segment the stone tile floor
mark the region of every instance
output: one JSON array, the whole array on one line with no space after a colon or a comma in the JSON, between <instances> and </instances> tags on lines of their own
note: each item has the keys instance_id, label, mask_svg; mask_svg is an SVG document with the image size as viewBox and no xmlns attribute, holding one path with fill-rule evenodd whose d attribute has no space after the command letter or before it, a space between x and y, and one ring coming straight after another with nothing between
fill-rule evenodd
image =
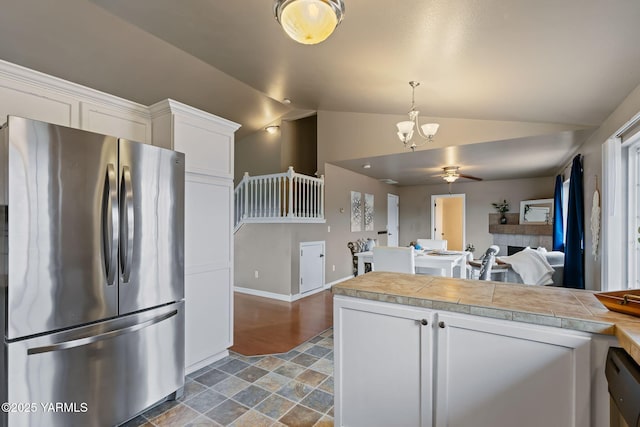
<instances>
[{"instance_id":1,"label":"stone tile floor","mask_svg":"<svg viewBox=\"0 0 640 427\"><path fill-rule=\"evenodd\" d=\"M265 426L294 426L298 427L333 426L333 329L330 328L287 353L247 357L233 352L227 357L188 375L186 379L184 395L180 400L164 402L123 425L127 427L177 427L242 426L258 427Z\"/></svg>"}]
</instances>

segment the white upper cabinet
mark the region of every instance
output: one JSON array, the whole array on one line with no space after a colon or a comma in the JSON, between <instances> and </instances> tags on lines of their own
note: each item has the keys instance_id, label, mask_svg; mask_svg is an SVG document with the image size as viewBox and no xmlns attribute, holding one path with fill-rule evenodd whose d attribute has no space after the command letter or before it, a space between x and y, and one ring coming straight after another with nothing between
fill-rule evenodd
<instances>
[{"instance_id":1,"label":"white upper cabinet","mask_svg":"<svg viewBox=\"0 0 640 427\"><path fill-rule=\"evenodd\" d=\"M152 139L150 114L148 107L57 78L5 62L0 60L0 124L5 122L7 114L90 131L150 144Z\"/></svg>"},{"instance_id":2,"label":"white upper cabinet","mask_svg":"<svg viewBox=\"0 0 640 427\"><path fill-rule=\"evenodd\" d=\"M64 95L43 89L34 92L34 86L6 79L0 78L0 124L4 124L8 115L23 117L69 127L78 127L79 108L79 104L77 100Z\"/></svg>"},{"instance_id":3,"label":"white upper cabinet","mask_svg":"<svg viewBox=\"0 0 640 427\"><path fill-rule=\"evenodd\" d=\"M82 128L86 130L148 144L152 143L151 125L149 115L145 107L144 111L132 108L126 109L119 109L107 107L88 102L81 102L81 118Z\"/></svg>"},{"instance_id":4,"label":"white upper cabinet","mask_svg":"<svg viewBox=\"0 0 640 427\"><path fill-rule=\"evenodd\" d=\"M238 124L171 100L164 100L150 107L154 133L153 144L186 153L186 172L199 174L226 179L233 179L234 152L234 132L239 128Z\"/></svg>"}]
</instances>

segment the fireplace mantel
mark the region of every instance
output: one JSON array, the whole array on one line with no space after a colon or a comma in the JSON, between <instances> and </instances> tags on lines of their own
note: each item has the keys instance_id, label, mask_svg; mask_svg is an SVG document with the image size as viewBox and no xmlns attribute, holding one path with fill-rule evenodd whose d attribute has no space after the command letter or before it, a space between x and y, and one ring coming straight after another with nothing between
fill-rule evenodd
<instances>
[{"instance_id":1,"label":"fireplace mantel","mask_svg":"<svg viewBox=\"0 0 640 427\"><path fill-rule=\"evenodd\" d=\"M519 213L508 213L504 215L507 217L507 224L500 224L500 214L492 213L489 216L489 234L508 234L519 235L542 236L552 236L552 224L519 224Z\"/></svg>"}]
</instances>

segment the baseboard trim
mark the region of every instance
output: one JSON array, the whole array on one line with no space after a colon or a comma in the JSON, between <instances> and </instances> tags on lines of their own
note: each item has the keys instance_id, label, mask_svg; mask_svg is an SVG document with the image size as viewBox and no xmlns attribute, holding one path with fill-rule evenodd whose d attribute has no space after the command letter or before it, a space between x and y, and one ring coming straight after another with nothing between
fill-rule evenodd
<instances>
[{"instance_id":1,"label":"baseboard trim","mask_svg":"<svg viewBox=\"0 0 640 427\"><path fill-rule=\"evenodd\" d=\"M196 371L204 367L225 357L229 356L229 349L223 351L209 357L193 364L185 368L185 375L191 374L191 373Z\"/></svg>"},{"instance_id":2,"label":"baseboard trim","mask_svg":"<svg viewBox=\"0 0 640 427\"><path fill-rule=\"evenodd\" d=\"M310 296L323 291L329 289L334 285L352 278L354 276L349 276L326 284L323 286L311 291L301 294L287 295L271 292L236 286L234 288L235 292L262 297L274 299L287 302L293 302L305 297Z\"/></svg>"},{"instance_id":3,"label":"baseboard trim","mask_svg":"<svg viewBox=\"0 0 640 427\"><path fill-rule=\"evenodd\" d=\"M266 291L256 290L254 289L235 286L234 288L235 292L257 296L262 297L274 299L287 302L292 302L293 295L285 295Z\"/></svg>"}]
</instances>

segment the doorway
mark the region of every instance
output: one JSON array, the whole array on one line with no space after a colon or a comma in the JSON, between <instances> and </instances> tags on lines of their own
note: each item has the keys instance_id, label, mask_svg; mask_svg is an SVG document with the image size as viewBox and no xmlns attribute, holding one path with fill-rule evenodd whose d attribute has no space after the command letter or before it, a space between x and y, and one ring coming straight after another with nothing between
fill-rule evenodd
<instances>
[{"instance_id":1,"label":"doorway","mask_svg":"<svg viewBox=\"0 0 640 427\"><path fill-rule=\"evenodd\" d=\"M398 246L399 222L399 196L391 194L388 194L387 207L387 246Z\"/></svg>"},{"instance_id":2,"label":"doorway","mask_svg":"<svg viewBox=\"0 0 640 427\"><path fill-rule=\"evenodd\" d=\"M466 224L465 199L465 194L445 194L441 195L431 195L431 218L432 230L431 239L447 240L447 249L452 250L461 251L465 249Z\"/></svg>"}]
</instances>

